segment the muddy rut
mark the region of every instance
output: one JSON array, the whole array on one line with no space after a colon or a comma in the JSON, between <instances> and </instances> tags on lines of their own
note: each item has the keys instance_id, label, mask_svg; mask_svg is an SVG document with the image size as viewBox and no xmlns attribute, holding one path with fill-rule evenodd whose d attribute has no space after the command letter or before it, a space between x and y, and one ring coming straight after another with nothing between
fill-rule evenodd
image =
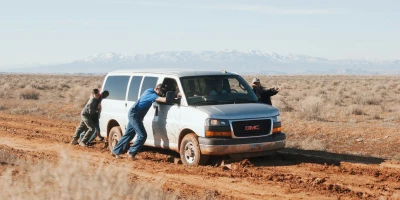
<instances>
[{"instance_id":1,"label":"muddy rut","mask_svg":"<svg viewBox=\"0 0 400 200\"><path fill-rule=\"evenodd\" d=\"M57 163L60 152L68 153L72 159L83 159L90 160L91 165L95 168L98 164L111 165L126 170L134 174L137 179L156 183L163 182L162 188L167 191L178 191L182 197L201 197L206 195L215 199L336 199L340 198L349 199L400 199L400 163L396 161L389 161L377 158L370 158L335 154L324 152L317 152L288 149L279 152L275 158L265 157L234 161L220 157L213 158L208 166L192 167L186 167L177 162L178 155L174 152L145 147L139 155L141 159L134 161L127 159L116 159L110 155L109 150L104 147L104 143L97 142L89 148L68 145L77 124L54 120L37 118L37 117L0 114L0 148L11 152L17 156L34 158Z\"/></svg>"}]
</instances>

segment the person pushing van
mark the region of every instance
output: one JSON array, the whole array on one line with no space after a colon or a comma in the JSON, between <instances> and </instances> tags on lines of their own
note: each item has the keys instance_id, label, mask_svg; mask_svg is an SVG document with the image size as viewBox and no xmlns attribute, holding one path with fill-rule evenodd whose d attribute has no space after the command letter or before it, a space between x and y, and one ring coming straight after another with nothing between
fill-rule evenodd
<instances>
[{"instance_id":1,"label":"person pushing van","mask_svg":"<svg viewBox=\"0 0 400 200\"><path fill-rule=\"evenodd\" d=\"M93 120L93 116L97 116L96 114L98 110L99 99L100 99L101 94L100 94L98 89L93 89L89 100L82 110L81 113L81 120L79 126L77 127L72 140L69 144L74 145L78 144L81 146L88 147L87 143L88 141L91 137L94 132L95 128L95 124ZM85 133L81 141L79 143L79 136L81 132L85 132Z\"/></svg>"},{"instance_id":2,"label":"person pushing van","mask_svg":"<svg viewBox=\"0 0 400 200\"><path fill-rule=\"evenodd\" d=\"M165 103L166 101L166 97L162 97L162 84L158 84L154 89L150 88L144 91L144 92L137 101L130 109L128 113L128 123L125 134L121 138L117 144L114 148L112 152L115 157L119 158L119 155L125 153L129 146L130 141L134 138L137 133L137 138L132 146L129 148L128 153L132 160L135 159L136 154L137 154L144 144L147 138L147 133L144 127L143 123L143 119L146 114L152 105L155 101Z\"/></svg>"}]
</instances>

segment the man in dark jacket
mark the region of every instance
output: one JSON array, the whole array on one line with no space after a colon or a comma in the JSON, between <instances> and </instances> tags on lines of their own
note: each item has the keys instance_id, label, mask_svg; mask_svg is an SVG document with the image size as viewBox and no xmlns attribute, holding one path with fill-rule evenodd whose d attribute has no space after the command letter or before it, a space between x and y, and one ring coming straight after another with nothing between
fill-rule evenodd
<instances>
[{"instance_id":1,"label":"man in dark jacket","mask_svg":"<svg viewBox=\"0 0 400 200\"><path fill-rule=\"evenodd\" d=\"M80 123L75 132L72 140L70 144L73 145L79 144L81 146L87 147L87 143L90 138L94 132L95 128L95 125L93 120L96 116L98 109L100 94L98 89L92 89L92 94L89 100L82 110L81 113L81 119ZM79 135L82 131L86 131L86 132L81 141L79 143Z\"/></svg>"},{"instance_id":2,"label":"man in dark jacket","mask_svg":"<svg viewBox=\"0 0 400 200\"><path fill-rule=\"evenodd\" d=\"M103 141L104 139L105 138L100 135L99 120L101 109L101 101L109 96L109 92L106 90L100 94L100 98L98 99L98 103L96 115L95 113L93 116L94 127L95 126L94 132L86 144L88 145L97 137L99 137L99 141ZM85 135L87 130L83 130L80 135L80 140L78 141L81 141L84 136Z\"/></svg>"},{"instance_id":3,"label":"man in dark jacket","mask_svg":"<svg viewBox=\"0 0 400 200\"><path fill-rule=\"evenodd\" d=\"M258 78L254 78L252 82L252 87L254 92L258 98L258 102L263 103L270 105L272 105L271 98L271 96L273 96L277 94L280 90L280 88L276 87L265 90L263 86L262 87L260 81Z\"/></svg>"}]
</instances>

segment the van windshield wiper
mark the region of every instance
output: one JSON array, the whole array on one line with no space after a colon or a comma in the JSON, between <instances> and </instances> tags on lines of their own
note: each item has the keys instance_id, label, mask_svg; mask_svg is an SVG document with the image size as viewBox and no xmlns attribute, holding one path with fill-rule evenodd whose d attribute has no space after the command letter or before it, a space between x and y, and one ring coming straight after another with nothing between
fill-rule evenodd
<instances>
[{"instance_id":1,"label":"van windshield wiper","mask_svg":"<svg viewBox=\"0 0 400 200\"><path fill-rule=\"evenodd\" d=\"M217 104L232 104L236 102L233 101L200 101L192 103L192 105L208 105L212 104L216 105Z\"/></svg>"},{"instance_id":2,"label":"van windshield wiper","mask_svg":"<svg viewBox=\"0 0 400 200\"><path fill-rule=\"evenodd\" d=\"M248 99L242 98L237 98L239 99L235 99L235 103L256 103L253 101Z\"/></svg>"}]
</instances>

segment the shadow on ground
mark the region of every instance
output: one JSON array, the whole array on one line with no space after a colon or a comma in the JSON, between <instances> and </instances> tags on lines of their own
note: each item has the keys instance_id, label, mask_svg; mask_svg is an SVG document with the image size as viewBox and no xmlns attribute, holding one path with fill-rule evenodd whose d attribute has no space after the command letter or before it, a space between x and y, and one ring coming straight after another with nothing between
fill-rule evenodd
<instances>
[{"instance_id":1,"label":"shadow on ground","mask_svg":"<svg viewBox=\"0 0 400 200\"><path fill-rule=\"evenodd\" d=\"M275 156L268 156L249 158L247 159L255 166L284 166L295 165L303 163L309 163L322 164L335 165L339 166L341 162L345 162L365 164L380 164L386 160L382 158L360 156L356 155L342 154L332 153L324 151L306 150L297 149L291 148L284 148L286 149L279 150ZM142 152L146 152L150 154L160 154L164 155L168 157L167 162L174 162L174 159L178 159L180 158L179 154L171 150L155 148L151 147L143 147ZM211 156L209 160L208 165L218 166L223 163L227 164L228 163L239 162L247 158L244 158L239 160L235 159L232 159L228 156Z\"/></svg>"},{"instance_id":2,"label":"shadow on ground","mask_svg":"<svg viewBox=\"0 0 400 200\"><path fill-rule=\"evenodd\" d=\"M356 155L342 154L332 153L324 151L306 150L297 149L291 148L284 148L286 149L279 150L274 158L269 157L265 157L251 158L250 161L256 166L274 166L295 165L303 163L311 163L322 164L335 165L339 166L341 162L345 162L365 164L380 164L385 161L385 159L373 157L360 156Z\"/></svg>"}]
</instances>

